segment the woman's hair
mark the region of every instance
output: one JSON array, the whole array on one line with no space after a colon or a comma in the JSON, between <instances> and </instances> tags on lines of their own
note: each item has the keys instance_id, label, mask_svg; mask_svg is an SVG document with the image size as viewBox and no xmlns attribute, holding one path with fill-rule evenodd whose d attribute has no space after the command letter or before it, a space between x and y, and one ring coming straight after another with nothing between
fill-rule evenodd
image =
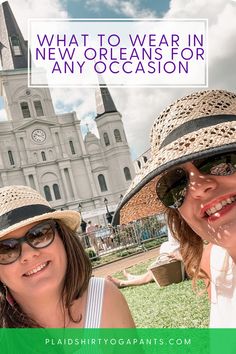
<instances>
[{"instance_id":1,"label":"woman's hair","mask_svg":"<svg viewBox=\"0 0 236 354\"><path fill-rule=\"evenodd\" d=\"M73 319L70 310L73 301L81 296L87 288L91 275L92 269L90 261L81 244L77 232L70 229L62 222L58 220L56 220L58 226L57 229L66 251L67 257L67 267L64 284L61 297L63 303L69 314L70 319L75 322L81 320L81 315L79 319ZM23 312L19 305L15 302L12 306L7 298L9 296L7 288L0 282L0 328L30 328L39 327L41 326Z\"/></svg>"},{"instance_id":2,"label":"woman's hair","mask_svg":"<svg viewBox=\"0 0 236 354\"><path fill-rule=\"evenodd\" d=\"M171 232L174 238L179 241L180 245L180 251L185 267L187 273L193 280L193 284L195 285L197 278L206 278L206 273L200 269L200 265L202 257L204 245L203 241L190 227L184 220L180 215L178 211L173 209L167 209L167 222Z\"/></svg>"}]
</instances>

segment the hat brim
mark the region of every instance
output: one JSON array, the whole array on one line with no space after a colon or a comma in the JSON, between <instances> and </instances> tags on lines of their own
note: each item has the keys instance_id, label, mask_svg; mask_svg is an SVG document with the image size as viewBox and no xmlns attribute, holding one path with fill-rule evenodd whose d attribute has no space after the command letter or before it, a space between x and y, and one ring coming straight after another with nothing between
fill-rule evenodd
<instances>
[{"instance_id":1,"label":"hat brim","mask_svg":"<svg viewBox=\"0 0 236 354\"><path fill-rule=\"evenodd\" d=\"M76 211L70 210L57 210L51 212L45 213L28 218L3 229L0 232L0 238L1 238L11 232L15 231L20 228L31 224L37 222L49 219L55 219L60 220L67 226L72 230L76 230L79 226L81 221L80 213Z\"/></svg>"},{"instance_id":2,"label":"hat brim","mask_svg":"<svg viewBox=\"0 0 236 354\"><path fill-rule=\"evenodd\" d=\"M210 148L203 148L202 139L203 130L194 141L194 146L191 146L192 153L188 153L190 148L183 151L178 150L176 154L176 158L173 158L173 152L176 147L176 142L171 144L165 149L161 149L152 160L148 161L139 174L135 177L123 199L115 212L112 223L113 225L124 224L149 216L165 212L166 208L159 200L156 193L156 185L162 174L171 168L196 159L211 156L220 153L236 151L236 143L234 134L224 138L224 144L221 145L221 141L222 136L214 136L214 141L211 141ZM181 145L181 139L177 142ZM164 154L166 157L165 161L163 158ZM186 139L185 135L182 140Z\"/></svg>"}]
</instances>

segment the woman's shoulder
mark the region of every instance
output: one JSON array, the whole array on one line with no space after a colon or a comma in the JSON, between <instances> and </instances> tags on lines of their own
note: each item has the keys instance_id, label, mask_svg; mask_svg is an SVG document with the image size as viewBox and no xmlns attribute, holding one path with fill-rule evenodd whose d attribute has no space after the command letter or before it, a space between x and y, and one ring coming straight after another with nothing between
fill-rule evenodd
<instances>
[{"instance_id":1,"label":"woman's shoulder","mask_svg":"<svg viewBox=\"0 0 236 354\"><path fill-rule=\"evenodd\" d=\"M102 318L101 327L112 328L130 328L135 327L128 305L123 295L120 291L112 282L108 280L104 280L104 292L103 305Z\"/></svg>"}]
</instances>

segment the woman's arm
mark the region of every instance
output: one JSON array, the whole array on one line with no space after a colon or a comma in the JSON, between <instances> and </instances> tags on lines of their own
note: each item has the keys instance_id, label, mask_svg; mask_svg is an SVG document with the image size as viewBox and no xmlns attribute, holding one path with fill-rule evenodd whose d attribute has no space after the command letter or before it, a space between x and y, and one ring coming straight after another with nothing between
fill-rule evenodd
<instances>
[{"instance_id":1,"label":"woman's arm","mask_svg":"<svg viewBox=\"0 0 236 354\"><path fill-rule=\"evenodd\" d=\"M122 293L118 289L112 282L106 280L105 283L104 296L102 313L101 326L103 328L134 328L135 326L134 322L132 317L127 303Z\"/></svg>"}]
</instances>

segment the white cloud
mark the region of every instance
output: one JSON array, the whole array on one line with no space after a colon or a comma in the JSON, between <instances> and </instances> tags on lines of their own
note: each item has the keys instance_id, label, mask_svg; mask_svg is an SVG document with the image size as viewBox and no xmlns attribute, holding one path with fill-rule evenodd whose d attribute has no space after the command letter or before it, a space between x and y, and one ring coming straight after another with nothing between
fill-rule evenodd
<instances>
[{"instance_id":1,"label":"white cloud","mask_svg":"<svg viewBox=\"0 0 236 354\"><path fill-rule=\"evenodd\" d=\"M235 82L236 76L232 64L236 55L236 49L235 45L236 39L236 24L235 20L236 14L236 7L234 3L230 1L220 0L191 0L187 1L183 0L172 0L169 12L166 15L166 17L175 17L198 18L207 18L209 23L209 36L208 34L209 42L209 87L220 87L228 89L235 90ZM229 78L228 71L232 72Z\"/></svg>"},{"instance_id":2,"label":"white cloud","mask_svg":"<svg viewBox=\"0 0 236 354\"><path fill-rule=\"evenodd\" d=\"M56 106L61 108L55 110L59 113L63 113L68 112L68 106L71 111L75 111L79 120L81 121L81 126L83 135L85 135L88 130L97 136L99 135L94 119L96 111L95 96L95 89L83 88L79 88L75 89L51 89L51 96Z\"/></svg>"},{"instance_id":3,"label":"white cloud","mask_svg":"<svg viewBox=\"0 0 236 354\"><path fill-rule=\"evenodd\" d=\"M5 109L0 109L0 121L6 121L7 119L7 117Z\"/></svg>"},{"instance_id":4,"label":"white cloud","mask_svg":"<svg viewBox=\"0 0 236 354\"><path fill-rule=\"evenodd\" d=\"M90 118L93 111L95 115L95 89L83 88L69 89L62 88L60 89L51 89L51 94L55 105L62 107L58 112L63 113L67 111L67 107L69 106L71 110L76 111L77 115L80 120L90 115Z\"/></svg>"},{"instance_id":5,"label":"white cloud","mask_svg":"<svg viewBox=\"0 0 236 354\"><path fill-rule=\"evenodd\" d=\"M17 20L17 22L26 40L28 36L27 33L27 19L34 18L67 18L68 14L64 8L60 0L39 0L41 1L35 0L9 0L10 5L13 13Z\"/></svg>"},{"instance_id":6,"label":"white cloud","mask_svg":"<svg viewBox=\"0 0 236 354\"><path fill-rule=\"evenodd\" d=\"M154 17L155 13L149 9L147 8L143 8L140 1L138 0L129 1L127 0L86 0L86 4L90 9L91 7L94 11L98 12L102 5L104 5L109 8L113 10L115 14L116 13L120 15L135 18L145 18Z\"/></svg>"}]
</instances>

